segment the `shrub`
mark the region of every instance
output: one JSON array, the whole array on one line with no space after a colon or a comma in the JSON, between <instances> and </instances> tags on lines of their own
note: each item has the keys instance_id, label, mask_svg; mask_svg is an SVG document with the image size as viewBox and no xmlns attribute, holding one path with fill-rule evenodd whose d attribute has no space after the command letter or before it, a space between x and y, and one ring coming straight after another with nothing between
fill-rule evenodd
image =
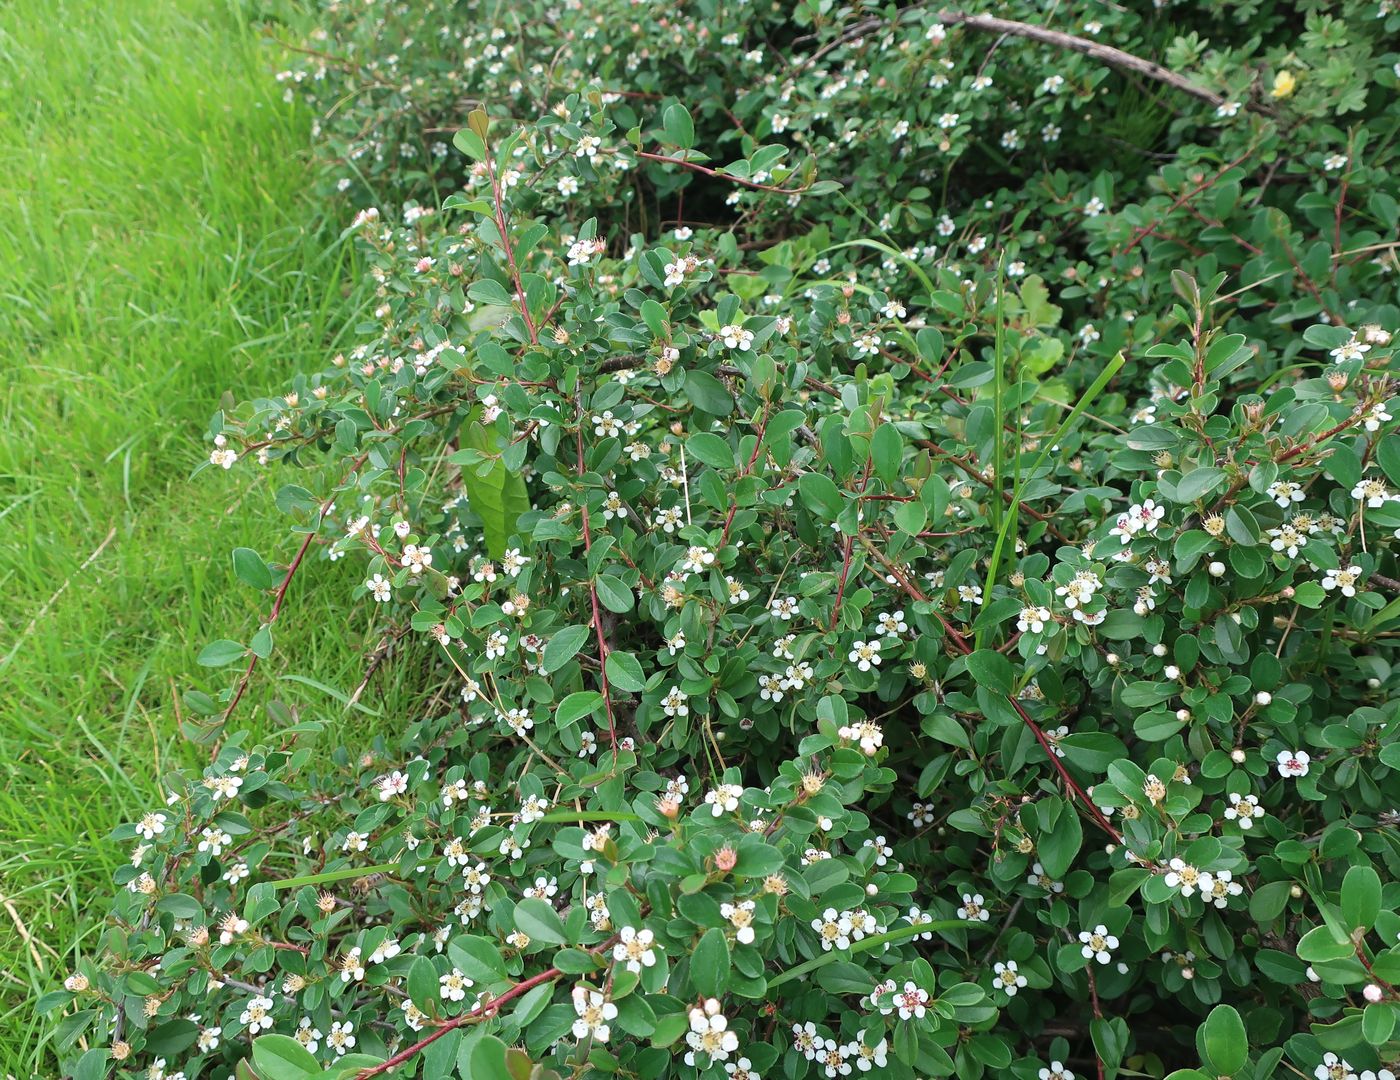
<instances>
[{"instance_id":1,"label":"shrub","mask_svg":"<svg viewBox=\"0 0 1400 1080\"><path fill-rule=\"evenodd\" d=\"M218 695L189 692L190 732L211 763L163 777L171 802L113 837L137 846L123 871L103 951L49 998L77 1075L153 1069L286 1080L315 1075L830 1076L1269 1076L1282 1066L1338 1079L1391 1063L1400 977L1395 831L1400 751L1391 645L1400 605L1391 333L1400 314L1379 286L1395 247L1394 181L1360 153L1392 124L1338 51L1378 65L1388 12L1364 30L1315 14L1294 52L1248 40L1213 53L1189 35L1164 48L1195 89L1241 103L1211 150L1186 142L1203 118L1143 110L1178 156L1159 173L1084 170L1123 84L1097 62L1014 38L1001 45L916 9L890 17L726 6L740 44L706 51L701 26L636 25L605 4L482 33L464 78L436 33L455 6L339 13L319 93L383 84L325 134L365 182L415 195L403 215L362 207L353 228L378 295L353 347L281 395L222 411L212 422L212 466L307 465L316 479L278 490L301 545L285 568L235 551L237 577L267 598L266 618L249 640L212 642L201 661L244 668ZM271 702L266 736L228 725L296 600L287 587L311 553L353 564L355 618L431 644L439 663L422 712L375 739L347 744ZM417 174L394 163L393 145L513 81L542 118L526 124L474 110L454 137L462 165ZM985 124L1020 110L1075 132L1034 164L997 152ZM1341 137L1322 118L1343 109L1363 115L1339 168L1319 175L1310 158ZM1113 41L1145 51L1162 27L1114 9ZM788 47L789 84L742 51L776 39ZM741 193L728 228L702 228L680 202L720 215L719 189ZM778 105L797 116L804 161L771 139ZM912 94L949 55L951 105ZM965 168L958 213L912 183L944 182ZM695 149L731 144L741 155L721 170ZM862 105L829 136L820 111ZM1285 176L1310 192L1271 207ZM921 242L944 219L958 247ZM967 128L929 121L949 108L968 112ZM1006 89L978 98L983 67ZM368 123L369 155L345 139ZM429 192L461 177L438 211ZM560 97L553 79L595 83Z\"/></svg>"}]
</instances>

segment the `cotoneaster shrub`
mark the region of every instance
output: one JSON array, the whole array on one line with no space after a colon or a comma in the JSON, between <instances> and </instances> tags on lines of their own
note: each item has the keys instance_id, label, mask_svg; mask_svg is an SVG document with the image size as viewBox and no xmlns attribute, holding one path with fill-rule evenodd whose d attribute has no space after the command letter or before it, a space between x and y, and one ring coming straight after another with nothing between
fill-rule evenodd
<instances>
[{"instance_id":1,"label":"cotoneaster shrub","mask_svg":"<svg viewBox=\"0 0 1400 1080\"><path fill-rule=\"evenodd\" d=\"M237 663L242 674L185 696L205 768L162 777L170 801L118 833L134 854L119 887L103 950L42 1005L61 1010L55 1042L76 1076L1233 1076L1386 1074L1399 1003L1394 225L1386 174L1305 175L1346 237L1294 269L1292 229L1320 230L1320 202L1256 256L1289 280L1246 271L1223 226L1175 221L1187 206L1220 217L1279 188L1262 160L1211 174L1212 210L1137 176L1141 202L1114 213L1113 189L1067 187L1061 208L1022 192L943 209L956 248L917 235L942 218L906 212L890 155L755 143L722 172L698 154L716 119L702 86L740 97L765 84L708 52L664 55L631 100L612 81L568 95L536 87L539 121L457 112L460 189L436 207L420 178L386 164L378 182L418 193L405 212L362 208L354 224L378 296L354 347L266 399L215 416L211 465L268 470L299 536L273 568L248 550L234 554L239 579L268 598L256 632L210 644L208 667ZM345 559L348 621L432 648L423 712L367 743L350 726L294 717L268 703L271 735L240 734L279 620L296 618L296 570L309 558ZM1296 129L1270 114L1256 133L1291 151L1330 139L1316 117L1339 104L1285 94L1248 65L1218 67L1242 101L1298 102ZM864 40L846 36L862 12L808 30L737 7L739 43L815 33L802 49L859 64ZM532 35L635 40L619 13L589 7L534 21L514 63L548 64ZM347 22L359 77L390 50L419 58L373 7ZM742 193L731 219L639 211L687 185ZM1044 56L1078 72L1081 59L1006 42L1050 77ZM941 183L926 146L909 174ZM894 91L881 107L922 108L923 97ZM896 27L931 45L930 21Z\"/></svg>"}]
</instances>

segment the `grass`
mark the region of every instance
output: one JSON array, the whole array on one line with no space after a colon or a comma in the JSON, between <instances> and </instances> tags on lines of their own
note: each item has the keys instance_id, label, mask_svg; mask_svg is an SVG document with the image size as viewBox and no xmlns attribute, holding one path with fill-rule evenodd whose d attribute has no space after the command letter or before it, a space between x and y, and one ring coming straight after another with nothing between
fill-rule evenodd
<instances>
[{"instance_id":1,"label":"grass","mask_svg":"<svg viewBox=\"0 0 1400 1080\"><path fill-rule=\"evenodd\" d=\"M193 754L176 736L174 700L189 685L219 691L233 674L200 670L193 660L208 639L246 636L257 623L260 598L234 582L228 552L242 544L272 560L289 558L292 543L253 467L188 475L208 451L199 434L221 399L277 391L293 372L317 366L351 318L351 257L308 189L307 118L285 105L271 75L277 58L260 44L250 9L232 0L12 0L0 10L0 382L0 955L0 1076L56 1075L31 999L62 980L76 956L96 950L112 872L128 852L103 840L113 826L158 803L157 770ZM322 718L340 717L339 706L310 685L285 678L284 656L301 672L348 692L361 678L363 633L345 630L343 613L321 586L355 573L318 562L298 576L279 626L278 651L260 673L243 709L247 720L270 691Z\"/></svg>"}]
</instances>

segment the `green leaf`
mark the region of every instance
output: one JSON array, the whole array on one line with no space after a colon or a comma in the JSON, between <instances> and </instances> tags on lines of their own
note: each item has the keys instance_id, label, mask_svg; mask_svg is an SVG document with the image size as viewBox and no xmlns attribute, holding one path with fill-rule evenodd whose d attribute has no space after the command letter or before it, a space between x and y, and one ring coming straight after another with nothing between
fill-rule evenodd
<instances>
[{"instance_id":1,"label":"green leaf","mask_svg":"<svg viewBox=\"0 0 1400 1080\"><path fill-rule=\"evenodd\" d=\"M1343 920L1350 930L1370 930L1379 914L1381 902L1381 880L1377 872L1369 865L1358 865L1350 868L1344 878L1340 896Z\"/></svg>"},{"instance_id":2,"label":"green leaf","mask_svg":"<svg viewBox=\"0 0 1400 1080\"><path fill-rule=\"evenodd\" d=\"M529 936L533 941L559 945L570 944L564 925L557 912L544 900L528 896L516 905L514 916L516 928Z\"/></svg>"},{"instance_id":3,"label":"green leaf","mask_svg":"<svg viewBox=\"0 0 1400 1080\"><path fill-rule=\"evenodd\" d=\"M1058 879L1063 878L1071 866L1081 847L1083 839L1082 825L1078 815L1071 806L1056 798L1055 802L1061 804L1061 811L1054 819L1048 831L1041 831L1036 838L1036 850L1045 871L1051 878ZM1051 800L1047 799L1039 805L1041 821L1046 817Z\"/></svg>"},{"instance_id":4,"label":"green leaf","mask_svg":"<svg viewBox=\"0 0 1400 1080\"><path fill-rule=\"evenodd\" d=\"M600 603L610 611L620 614L630 611L634 604L632 592L620 579L606 574L600 574L594 582Z\"/></svg>"},{"instance_id":5,"label":"green leaf","mask_svg":"<svg viewBox=\"0 0 1400 1080\"><path fill-rule=\"evenodd\" d=\"M872 438L870 452L876 473L886 484L892 484L898 478L903 452L903 440L897 428L892 423L884 423L877 428Z\"/></svg>"},{"instance_id":6,"label":"green leaf","mask_svg":"<svg viewBox=\"0 0 1400 1080\"><path fill-rule=\"evenodd\" d=\"M1225 476L1224 470L1216 467L1208 466L1197 468L1184 475L1176 486L1176 501L1182 503L1194 503L1212 492L1224 482Z\"/></svg>"},{"instance_id":7,"label":"green leaf","mask_svg":"<svg viewBox=\"0 0 1400 1080\"><path fill-rule=\"evenodd\" d=\"M555 722L558 727L567 727L583 717L591 714L603 705L603 696L598 691L581 691L569 695L560 702L555 712Z\"/></svg>"},{"instance_id":8,"label":"green leaf","mask_svg":"<svg viewBox=\"0 0 1400 1080\"><path fill-rule=\"evenodd\" d=\"M454 967L478 984L487 984L502 979L507 971L499 950L493 942L485 938L472 935L460 935L450 940L447 949L448 955Z\"/></svg>"},{"instance_id":9,"label":"green leaf","mask_svg":"<svg viewBox=\"0 0 1400 1080\"><path fill-rule=\"evenodd\" d=\"M690 958L691 980L697 992L704 997L719 997L727 989L730 979L730 957L729 946L723 930L718 927L711 927L701 938Z\"/></svg>"},{"instance_id":10,"label":"green leaf","mask_svg":"<svg viewBox=\"0 0 1400 1080\"><path fill-rule=\"evenodd\" d=\"M415 1005L425 1012L430 1012L436 1007L439 996L439 980L437 971L431 959L426 956L420 955L415 957L410 967L406 987L408 994Z\"/></svg>"},{"instance_id":11,"label":"green leaf","mask_svg":"<svg viewBox=\"0 0 1400 1080\"><path fill-rule=\"evenodd\" d=\"M1208 1016L1203 1026L1203 1041L1210 1064L1218 1074L1225 1076L1233 1075L1243 1068L1248 1059L1248 1041L1243 1021L1238 1012L1231 1006L1222 1004L1215 1007Z\"/></svg>"},{"instance_id":12,"label":"green leaf","mask_svg":"<svg viewBox=\"0 0 1400 1080\"><path fill-rule=\"evenodd\" d=\"M1362 1033L1367 1042L1378 1048L1388 1042L1396 1026L1397 1012L1395 1005L1385 1002L1367 1004L1363 1013L1362 1024Z\"/></svg>"},{"instance_id":13,"label":"green leaf","mask_svg":"<svg viewBox=\"0 0 1400 1080\"><path fill-rule=\"evenodd\" d=\"M965 663L968 670L979 685L1000 694L1009 695L1013 692L1015 679L1013 667L1008 659L993 649L980 649L966 657Z\"/></svg>"},{"instance_id":14,"label":"green leaf","mask_svg":"<svg viewBox=\"0 0 1400 1080\"><path fill-rule=\"evenodd\" d=\"M272 572L258 553L250 548L240 547L233 550L232 557L235 573L240 581L258 590L263 591L270 589L275 581Z\"/></svg>"},{"instance_id":15,"label":"green leaf","mask_svg":"<svg viewBox=\"0 0 1400 1080\"><path fill-rule=\"evenodd\" d=\"M836 484L823 473L808 472L799 477L798 486L803 503L813 514L825 520L834 520L840 513L845 503Z\"/></svg>"},{"instance_id":16,"label":"green leaf","mask_svg":"<svg viewBox=\"0 0 1400 1080\"><path fill-rule=\"evenodd\" d=\"M245 655L247 651L245 647L237 642L226 639L221 639L207 644L197 657L197 663L202 666L211 667L224 666L237 660Z\"/></svg>"},{"instance_id":17,"label":"green leaf","mask_svg":"<svg viewBox=\"0 0 1400 1080\"><path fill-rule=\"evenodd\" d=\"M1296 950L1299 958L1309 963L1333 961L1351 958L1355 955L1355 946L1349 941L1340 941L1329 927L1324 925L1316 927L1308 932L1299 940Z\"/></svg>"},{"instance_id":18,"label":"green leaf","mask_svg":"<svg viewBox=\"0 0 1400 1080\"><path fill-rule=\"evenodd\" d=\"M255 1039L252 1048L252 1055L255 1066L262 1080L301 1080L322 1075L322 1067L315 1057L293 1037L277 1034L266 1034Z\"/></svg>"},{"instance_id":19,"label":"green leaf","mask_svg":"<svg viewBox=\"0 0 1400 1080\"><path fill-rule=\"evenodd\" d=\"M541 655L541 671L547 674L559 669L579 652L591 633L591 627L584 625L571 625L556 631L549 639Z\"/></svg>"},{"instance_id":20,"label":"green leaf","mask_svg":"<svg viewBox=\"0 0 1400 1080\"><path fill-rule=\"evenodd\" d=\"M701 462L717 469L733 469L735 465L734 453L728 442L718 435L711 433L697 433L688 438L686 444L687 452Z\"/></svg>"},{"instance_id":21,"label":"green leaf","mask_svg":"<svg viewBox=\"0 0 1400 1080\"><path fill-rule=\"evenodd\" d=\"M467 425L463 445L492 456L494 460L484 469L480 464L463 468L461 475L471 509L481 520L488 552L492 558L500 558L505 552L509 538L514 533L519 516L529 509L529 496L520 473L508 468L496 445L496 436L476 421Z\"/></svg>"},{"instance_id":22,"label":"green leaf","mask_svg":"<svg viewBox=\"0 0 1400 1080\"><path fill-rule=\"evenodd\" d=\"M1103 772L1114 762L1127 758L1127 750L1123 742L1114 735L1101 732L1070 733L1059 740L1059 745L1070 762L1078 767L1097 773Z\"/></svg>"},{"instance_id":23,"label":"green leaf","mask_svg":"<svg viewBox=\"0 0 1400 1080\"><path fill-rule=\"evenodd\" d=\"M697 409L718 417L727 416L733 409L733 398L722 382L712 374L700 369L691 369L686 372L686 396Z\"/></svg>"},{"instance_id":24,"label":"green leaf","mask_svg":"<svg viewBox=\"0 0 1400 1080\"><path fill-rule=\"evenodd\" d=\"M608 654L605 666L606 675L611 685L628 692L641 692L647 684L641 666L633 654L625 652L612 652Z\"/></svg>"},{"instance_id":25,"label":"green leaf","mask_svg":"<svg viewBox=\"0 0 1400 1080\"><path fill-rule=\"evenodd\" d=\"M690 114L683 104L673 103L666 108L663 114L663 130L667 142L673 146L683 149L691 149L694 145L695 139L694 124Z\"/></svg>"}]
</instances>

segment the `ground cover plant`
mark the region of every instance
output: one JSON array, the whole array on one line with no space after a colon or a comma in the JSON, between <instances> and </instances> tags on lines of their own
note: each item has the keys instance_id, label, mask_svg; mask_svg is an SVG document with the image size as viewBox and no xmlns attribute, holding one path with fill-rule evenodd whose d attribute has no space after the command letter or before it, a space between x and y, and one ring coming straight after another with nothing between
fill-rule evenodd
<instances>
[{"instance_id":1,"label":"ground cover plant","mask_svg":"<svg viewBox=\"0 0 1400 1080\"><path fill-rule=\"evenodd\" d=\"M217 411L200 477L262 472L293 532L288 551L234 550L236 578L263 606L259 623L210 640L198 659L212 674L184 693L185 730L205 763L163 771L164 796L112 833L129 848L98 957L45 998L59 1051L76 1075L423 1076L1094 1076L1389 1077L1400 1005L1394 637L1400 617L1400 446L1395 431L1397 13L1384 6L1126 9L998 5L995 16L927 9L697 5L692 17L640 18L634 5L584 5L517 13L438 5L328 7L279 78L316 110L327 198L342 200L374 296L347 341L276 389ZM376 734L285 707L262 683L302 602L304 568L321 562L343 620L421 660L422 702Z\"/></svg>"}]
</instances>

